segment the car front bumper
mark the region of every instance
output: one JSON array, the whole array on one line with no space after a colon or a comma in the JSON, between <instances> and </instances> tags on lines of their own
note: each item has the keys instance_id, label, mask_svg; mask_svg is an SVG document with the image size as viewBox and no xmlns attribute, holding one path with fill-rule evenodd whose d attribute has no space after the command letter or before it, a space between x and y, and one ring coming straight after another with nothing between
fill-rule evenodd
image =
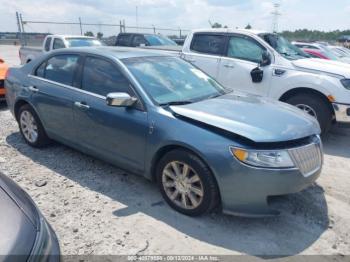
<instances>
[{"instance_id":1,"label":"car front bumper","mask_svg":"<svg viewBox=\"0 0 350 262\"><path fill-rule=\"evenodd\" d=\"M339 123L350 123L350 104L334 103L332 103L334 109L336 120Z\"/></svg>"},{"instance_id":2,"label":"car front bumper","mask_svg":"<svg viewBox=\"0 0 350 262\"><path fill-rule=\"evenodd\" d=\"M319 137L310 138L307 143L303 143L284 150L287 150L295 165L293 168L283 168L279 169L254 167L243 163L231 155L226 157L224 161L220 161L220 164L215 166L214 171L216 175L220 193L223 212L228 214L241 216L254 217L274 216L279 214L280 212L271 208L268 203L269 197L290 194L300 192L313 184L320 175L322 169L323 161L322 143Z\"/></svg>"},{"instance_id":3,"label":"car front bumper","mask_svg":"<svg viewBox=\"0 0 350 262\"><path fill-rule=\"evenodd\" d=\"M221 195L223 212L232 215L250 217L262 217L279 215L280 212L271 208L268 203L268 197L275 196L290 194L299 192L313 184L319 176L321 172L321 168L305 178L298 169L280 170L270 170L256 169L249 167L242 168L242 167L234 171L236 172L234 176L227 176L223 184L221 184Z\"/></svg>"}]
</instances>

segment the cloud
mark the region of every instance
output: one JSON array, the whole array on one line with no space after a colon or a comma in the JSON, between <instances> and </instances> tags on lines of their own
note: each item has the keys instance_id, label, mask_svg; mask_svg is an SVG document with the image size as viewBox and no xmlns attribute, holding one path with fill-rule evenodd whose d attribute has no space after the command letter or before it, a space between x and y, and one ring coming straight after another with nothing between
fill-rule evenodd
<instances>
[{"instance_id":1,"label":"cloud","mask_svg":"<svg viewBox=\"0 0 350 262\"><path fill-rule=\"evenodd\" d=\"M140 26L170 28L179 28L186 29L203 28L209 26L208 20L232 27L244 27L249 23L256 29L270 30L272 26L272 20L273 2L281 2L279 25L280 30L304 28L330 30L335 29L345 29L347 26L346 22L350 11L350 5L349 0L333 0L333 4L329 5L328 1L308 0L310 1L292 0L196 0L103 0L31 0L18 0L14 1L0 0L0 11L2 18L0 25L0 31L16 31L15 11L22 12L24 20L59 21L68 21L77 22L79 17L86 23L100 23L119 24L119 20L125 20L127 26L136 26L136 5L138 9L138 22ZM61 26L29 24L25 26L27 31L40 31L45 32L78 34L79 26ZM89 30L94 32L101 31L106 35L119 33L119 27L90 26L84 26L84 31ZM167 34L172 32L163 32Z\"/></svg>"}]
</instances>

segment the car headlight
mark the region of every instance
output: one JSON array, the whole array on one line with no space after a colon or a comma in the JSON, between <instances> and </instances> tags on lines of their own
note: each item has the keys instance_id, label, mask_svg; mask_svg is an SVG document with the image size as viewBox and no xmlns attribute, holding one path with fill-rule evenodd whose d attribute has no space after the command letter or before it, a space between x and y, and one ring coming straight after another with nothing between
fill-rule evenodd
<instances>
[{"instance_id":1,"label":"car headlight","mask_svg":"<svg viewBox=\"0 0 350 262\"><path fill-rule=\"evenodd\" d=\"M234 147L230 147L230 151L235 158L244 163L252 166L266 168L291 168L295 167L295 166L289 154L286 150L250 150L239 148Z\"/></svg>"},{"instance_id":2,"label":"car headlight","mask_svg":"<svg viewBox=\"0 0 350 262\"><path fill-rule=\"evenodd\" d=\"M350 90L350 79L342 79L340 80L342 84L345 88Z\"/></svg>"}]
</instances>

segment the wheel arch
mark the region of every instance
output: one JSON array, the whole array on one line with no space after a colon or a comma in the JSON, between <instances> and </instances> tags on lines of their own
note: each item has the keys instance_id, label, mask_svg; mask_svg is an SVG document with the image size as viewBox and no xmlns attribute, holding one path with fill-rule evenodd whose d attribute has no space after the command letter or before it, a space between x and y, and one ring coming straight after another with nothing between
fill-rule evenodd
<instances>
[{"instance_id":1,"label":"wheel arch","mask_svg":"<svg viewBox=\"0 0 350 262\"><path fill-rule=\"evenodd\" d=\"M16 120L18 121L19 119L19 114L18 116L19 110L22 106L23 106L27 104L31 106L32 107L30 103L27 101L23 99L20 99L16 101L14 107L14 115Z\"/></svg>"},{"instance_id":2,"label":"wheel arch","mask_svg":"<svg viewBox=\"0 0 350 262\"><path fill-rule=\"evenodd\" d=\"M283 94L282 95L279 99L279 101L284 102L285 102L290 98L296 95L301 94L305 94L314 95L320 98L327 104L333 115L335 115L334 109L329 99L326 95L321 92L311 88L300 87L298 88L294 88L290 90L289 90Z\"/></svg>"}]
</instances>

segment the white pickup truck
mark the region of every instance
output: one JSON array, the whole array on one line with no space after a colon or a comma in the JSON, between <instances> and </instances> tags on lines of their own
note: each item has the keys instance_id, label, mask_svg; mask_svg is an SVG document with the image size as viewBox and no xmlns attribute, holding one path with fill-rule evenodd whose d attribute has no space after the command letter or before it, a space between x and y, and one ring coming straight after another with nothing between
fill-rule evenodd
<instances>
[{"instance_id":1,"label":"white pickup truck","mask_svg":"<svg viewBox=\"0 0 350 262\"><path fill-rule=\"evenodd\" d=\"M21 59L21 64L27 63L33 60L42 54L50 51L56 49L72 47L93 46L99 46L103 45L99 40L93 37L82 36L66 35L49 35L45 37L42 47L36 47L22 46L19 51L20 61Z\"/></svg>"},{"instance_id":2,"label":"white pickup truck","mask_svg":"<svg viewBox=\"0 0 350 262\"><path fill-rule=\"evenodd\" d=\"M192 31L187 37L181 53L182 58L190 62L210 75L227 88L243 91L257 95L266 96L294 105L317 118L323 133L327 133L333 122L350 123L350 65L345 63L309 58L306 54L279 35L261 31L247 30L214 29ZM288 125L285 130L288 132Z\"/></svg>"}]
</instances>

